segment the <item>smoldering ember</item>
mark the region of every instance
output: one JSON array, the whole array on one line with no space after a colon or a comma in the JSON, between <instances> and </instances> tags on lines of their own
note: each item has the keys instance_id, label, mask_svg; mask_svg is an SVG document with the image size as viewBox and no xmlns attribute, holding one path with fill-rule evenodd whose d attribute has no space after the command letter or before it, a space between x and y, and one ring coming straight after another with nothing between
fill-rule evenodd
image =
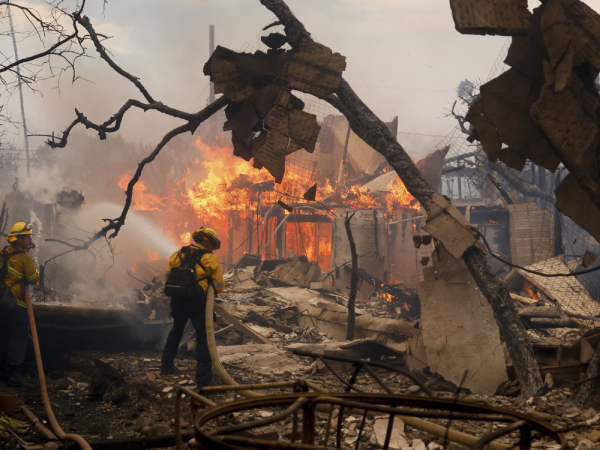
<instances>
[{"instance_id":1,"label":"smoldering ember","mask_svg":"<svg viewBox=\"0 0 600 450\"><path fill-rule=\"evenodd\" d=\"M0 1L1 38L0 233L6 241L0 254L0 447L8 450L108 449L412 449L600 449L600 118L600 3L596 0L449 0L442 9L430 2L333 2L325 5L279 0L208 2L137 3ZM441 104L427 98L445 92L451 93Z\"/></svg>"}]
</instances>

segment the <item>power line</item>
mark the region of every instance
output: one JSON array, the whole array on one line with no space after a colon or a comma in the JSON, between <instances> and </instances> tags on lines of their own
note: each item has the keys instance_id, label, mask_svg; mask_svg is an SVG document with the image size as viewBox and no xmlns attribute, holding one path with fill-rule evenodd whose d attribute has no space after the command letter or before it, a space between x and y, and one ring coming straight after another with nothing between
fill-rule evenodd
<instances>
[{"instance_id":1,"label":"power line","mask_svg":"<svg viewBox=\"0 0 600 450\"><path fill-rule=\"evenodd\" d=\"M419 133L407 132L398 131L398 134L403 134L416 135L432 137L445 137L448 135L435 135Z\"/></svg>"},{"instance_id":2,"label":"power line","mask_svg":"<svg viewBox=\"0 0 600 450\"><path fill-rule=\"evenodd\" d=\"M356 86L371 88L383 89L400 90L420 91L433 92L457 92L454 90L448 90L430 89L420 88L398 87L382 86L364 85L360 85L360 84Z\"/></svg>"}]
</instances>

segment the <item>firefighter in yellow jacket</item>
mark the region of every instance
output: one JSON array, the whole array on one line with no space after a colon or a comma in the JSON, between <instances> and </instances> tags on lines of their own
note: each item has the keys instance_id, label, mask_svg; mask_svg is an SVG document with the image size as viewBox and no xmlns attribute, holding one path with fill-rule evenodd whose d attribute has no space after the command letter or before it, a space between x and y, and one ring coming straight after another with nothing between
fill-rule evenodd
<instances>
[{"instance_id":1,"label":"firefighter in yellow jacket","mask_svg":"<svg viewBox=\"0 0 600 450\"><path fill-rule=\"evenodd\" d=\"M10 245L0 251L0 272L3 276L2 283L3 294L0 300L0 370L10 386L18 387L22 386L31 387L29 383L24 380L21 369L25 357L30 329L24 291L30 285L34 285L39 281L40 275L31 256L27 253L29 249L34 247L32 240L32 227L24 222L18 222L12 228L7 240Z\"/></svg>"},{"instance_id":2,"label":"firefighter in yellow jacket","mask_svg":"<svg viewBox=\"0 0 600 450\"><path fill-rule=\"evenodd\" d=\"M213 229L203 227L193 233L192 238L196 244L184 247L174 253L170 258L166 277L165 292L171 299L171 314L174 320L173 327L168 336L162 356L161 373L166 375L175 373L176 369L174 363L182 336L189 318L196 331L197 342L196 351L196 381L198 388L212 384L212 363L206 338L205 318L206 294L209 284L213 286L216 293L222 292L224 288L223 276L221 266L217 256L211 252L220 248L221 243Z\"/></svg>"}]
</instances>

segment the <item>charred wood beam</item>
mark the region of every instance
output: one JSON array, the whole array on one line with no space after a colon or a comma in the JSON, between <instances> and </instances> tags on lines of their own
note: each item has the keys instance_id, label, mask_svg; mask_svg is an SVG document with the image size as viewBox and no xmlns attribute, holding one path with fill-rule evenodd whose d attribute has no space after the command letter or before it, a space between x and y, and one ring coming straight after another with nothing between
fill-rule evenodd
<instances>
[{"instance_id":1,"label":"charred wood beam","mask_svg":"<svg viewBox=\"0 0 600 450\"><path fill-rule=\"evenodd\" d=\"M578 324L567 317L558 319L537 317L528 318L531 328L579 328Z\"/></svg>"},{"instance_id":2,"label":"charred wood beam","mask_svg":"<svg viewBox=\"0 0 600 450\"><path fill-rule=\"evenodd\" d=\"M332 220L328 216L316 214L305 215L301 214L294 214L292 219L294 222L301 223L332 223Z\"/></svg>"},{"instance_id":3,"label":"charred wood beam","mask_svg":"<svg viewBox=\"0 0 600 450\"><path fill-rule=\"evenodd\" d=\"M494 177L491 173L487 173L487 177L495 188L496 188L499 193L507 204L512 204L514 203L504 188L499 182L496 177Z\"/></svg>"},{"instance_id":4,"label":"charred wood beam","mask_svg":"<svg viewBox=\"0 0 600 450\"><path fill-rule=\"evenodd\" d=\"M521 309L519 312L520 317L535 318L561 318L561 312L559 308L552 306L541 306L543 307L535 306L532 306Z\"/></svg>"},{"instance_id":5,"label":"charred wood beam","mask_svg":"<svg viewBox=\"0 0 600 450\"><path fill-rule=\"evenodd\" d=\"M492 306L496 320L506 339L507 346L521 384L523 392L526 396L533 396L543 387L543 383L531 345L514 305L504 284L492 271L487 263L486 258L479 248L472 246L464 252L463 257L479 288ZM427 204L436 192L417 169L412 160L387 127L356 94L348 83L342 78L336 95L330 95L324 99L346 116L353 131L365 142L385 157L397 173L410 193L423 205ZM297 48L302 38L311 38L304 26L295 16L283 0L260 0L262 4L275 14L284 26L290 45ZM448 209L454 208L451 204Z\"/></svg>"},{"instance_id":6,"label":"charred wood beam","mask_svg":"<svg viewBox=\"0 0 600 450\"><path fill-rule=\"evenodd\" d=\"M348 303L348 323L346 339L349 340L354 340L355 316L355 304L358 287L358 256L355 243L351 229L350 221L354 217L355 213L350 214L346 213L345 226L350 248L352 264L351 265L351 284Z\"/></svg>"},{"instance_id":7,"label":"charred wood beam","mask_svg":"<svg viewBox=\"0 0 600 450\"><path fill-rule=\"evenodd\" d=\"M553 204L556 202L555 197L541 190L534 185L527 185L509 171L507 168L500 164L490 165L490 168L497 171L499 175L503 178L514 188L525 196L533 197L542 199Z\"/></svg>"},{"instance_id":8,"label":"charred wood beam","mask_svg":"<svg viewBox=\"0 0 600 450\"><path fill-rule=\"evenodd\" d=\"M470 178L479 179L482 174L480 169L463 166L445 166L442 171L442 175L458 176Z\"/></svg>"},{"instance_id":9,"label":"charred wood beam","mask_svg":"<svg viewBox=\"0 0 600 450\"><path fill-rule=\"evenodd\" d=\"M467 153L455 156L448 158L446 158L444 164L446 165L450 163L463 160L472 157L477 156L478 152L469 152Z\"/></svg>"}]
</instances>

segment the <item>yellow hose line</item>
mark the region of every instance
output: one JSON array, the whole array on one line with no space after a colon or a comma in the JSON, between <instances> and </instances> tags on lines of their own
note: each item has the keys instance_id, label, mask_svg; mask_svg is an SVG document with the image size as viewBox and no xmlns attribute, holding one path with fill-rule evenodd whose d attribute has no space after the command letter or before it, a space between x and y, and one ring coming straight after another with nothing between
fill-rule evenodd
<instances>
[{"instance_id":1,"label":"yellow hose line","mask_svg":"<svg viewBox=\"0 0 600 450\"><path fill-rule=\"evenodd\" d=\"M481 438L461 432L447 429L447 428L417 417L397 416L406 424L414 428L430 433L439 437L448 439L450 441L455 442L470 447L478 441ZM491 450L507 450L515 446L503 444L496 442L491 442L485 446Z\"/></svg>"},{"instance_id":2,"label":"yellow hose line","mask_svg":"<svg viewBox=\"0 0 600 450\"><path fill-rule=\"evenodd\" d=\"M70 440L76 442L82 450L92 450L91 446L82 436L75 434L66 434L62 429L58 423L53 412L48 395L47 387L45 378L35 320L30 294L28 286L25 286L25 298L27 306L28 315L30 324L35 356L41 390L45 411L52 429L58 438L62 440Z\"/></svg>"},{"instance_id":3,"label":"yellow hose line","mask_svg":"<svg viewBox=\"0 0 600 450\"><path fill-rule=\"evenodd\" d=\"M228 385L237 386L239 385L225 370L220 361L216 344L216 339L214 333L213 315L214 309L214 291L213 287L209 285L207 292L206 313L206 319L205 317L207 340L209 350L213 365L217 373L223 382ZM238 392L246 397L253 398L262 396L262 394L249 390L243 390Z\"/></svg>"}]
</instances>

